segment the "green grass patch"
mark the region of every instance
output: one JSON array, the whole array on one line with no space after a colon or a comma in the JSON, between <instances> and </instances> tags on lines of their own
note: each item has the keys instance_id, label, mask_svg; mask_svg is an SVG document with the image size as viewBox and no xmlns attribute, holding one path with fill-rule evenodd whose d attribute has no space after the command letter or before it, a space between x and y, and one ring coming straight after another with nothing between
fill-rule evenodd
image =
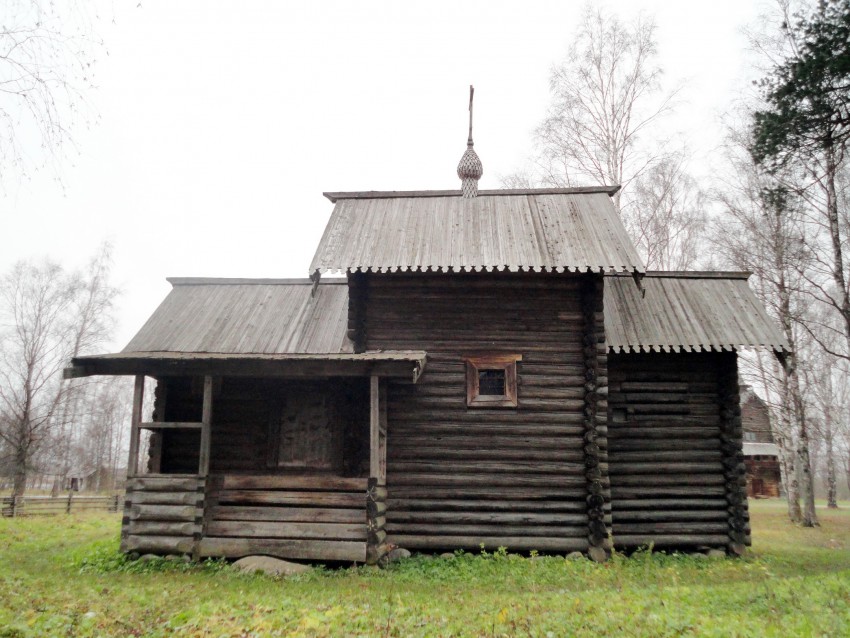
<instances>
[{"instance_id":1,"label":"green grass patch","mask_svg":"<svg viewBox=\"0 0 850 638\"><path fill-rule=\"evenodd\" d=\"M163 560L144 563L129 561L118 552L119 516L106 514L0 520L0 638L40 636L199 636L210 637L283 636L833 636L850 635L850 510L820 511L821 528L799 529L786 521L784 505L776 500L751 503L754 547L745 558L712 560L690 556L640 552L628 558L617 555L605 565L554 557L527 558L504 552L475 554L458 553L450 560L418 556L385 570L363 567L333 570L323 569L286 579L239 574L220 561L192 564Z\"/></svg>"}]
</instances>

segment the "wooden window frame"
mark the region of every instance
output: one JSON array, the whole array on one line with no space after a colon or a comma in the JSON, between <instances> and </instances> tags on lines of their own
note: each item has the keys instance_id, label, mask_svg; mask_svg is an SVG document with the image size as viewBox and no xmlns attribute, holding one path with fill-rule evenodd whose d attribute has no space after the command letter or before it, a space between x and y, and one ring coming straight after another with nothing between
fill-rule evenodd
<instances>
[{"instance_id":1,"label":"wooden window frame","mask_svg":"<svg viewBox=\"0 0 850 638\"><path fill-rule=\"evenodd\" d=\"M516 408L518 404L517 381L517 362L522 360L522 355L514 354L498 354L487 353L465 355L461 358L466 364L466 380L467 408ZM479 387L479 372L487 370L500 370L505 372L505 393L501 395L481 395Z\"/></svg>"}]
</instances>

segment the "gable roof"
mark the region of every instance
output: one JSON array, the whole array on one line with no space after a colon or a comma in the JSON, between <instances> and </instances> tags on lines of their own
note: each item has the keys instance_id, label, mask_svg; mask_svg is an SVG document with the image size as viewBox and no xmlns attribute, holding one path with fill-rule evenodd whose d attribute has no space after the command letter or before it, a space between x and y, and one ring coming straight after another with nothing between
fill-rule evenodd
<instances>
[{"instance_id":1,"label":"gable roof","mask_svg":"<svg viewBox=\"0 0 850 638\"><path fill-rule=\"evenodd\" d=\"M325 193L336 205L311 263L310 272L466 271L508 271L644 272L645 268L609 198L616 186L572 189L481 190L476 198L463 198L459 191Z\"/></svg>"},{"instance_id":2,"label":"gable roof","mask_svg":"<svg viewBox=\"0 0 850 638\"><path fill-rule=\"evenodd\" d=\"M749 273L675 272L648 272L641 282L646 293L643 297L631 277L606 276L604 290L605 337L612 352L647 351L671 352L712 350L717 351L733 351L740 347L753 346L769 347L779 354L791 351L788 342L774 324L747 284Z\"/></svg>"}]
</instances>

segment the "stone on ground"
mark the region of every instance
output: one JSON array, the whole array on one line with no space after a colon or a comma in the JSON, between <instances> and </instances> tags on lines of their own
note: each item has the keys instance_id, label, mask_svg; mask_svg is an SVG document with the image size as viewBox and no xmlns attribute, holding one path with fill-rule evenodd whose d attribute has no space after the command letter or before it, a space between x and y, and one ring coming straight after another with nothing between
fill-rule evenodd
<instances>
[{"instance_id":1,"label":"stone on ground","mask_svg":"<svg viewBox=\"0 0 850 638\"><path fill-rule=\"evenodd\" d=\"M311 566L291 562L271 557L255 555L242 558L233 563L233 567L245 573L261 572L273 576L287 576L307 572L311 570Z\"/></svg>"},{"instance_id":2,"label":"stone on ground","mask_svg":"<svg viewBox=\"0 0 850 638\"><path fill-rule=\"evenodd\" d=\"M411 552L401 547L396 547L383 556L379 561L379 566L384 567L394 562L396 562L411 557Z\"/></svg>"}]
</instances>

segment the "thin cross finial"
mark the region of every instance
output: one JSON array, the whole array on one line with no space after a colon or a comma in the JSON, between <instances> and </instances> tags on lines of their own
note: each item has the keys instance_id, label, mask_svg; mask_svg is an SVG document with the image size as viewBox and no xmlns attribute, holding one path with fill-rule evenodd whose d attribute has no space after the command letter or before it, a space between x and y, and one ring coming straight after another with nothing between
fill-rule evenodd
<instances>
[{"instance_id":1,"label":"thin cross finial","mask_svg":"<svg viewBox=\"0 0 850 638\"><path fill-rule=\"evenodd\" d=\"M469 126L468 145L471 146L473 145L472 129L473 123L473 106L474 86L470 84L469 110Z\"/></svg>"}]
</instances>

